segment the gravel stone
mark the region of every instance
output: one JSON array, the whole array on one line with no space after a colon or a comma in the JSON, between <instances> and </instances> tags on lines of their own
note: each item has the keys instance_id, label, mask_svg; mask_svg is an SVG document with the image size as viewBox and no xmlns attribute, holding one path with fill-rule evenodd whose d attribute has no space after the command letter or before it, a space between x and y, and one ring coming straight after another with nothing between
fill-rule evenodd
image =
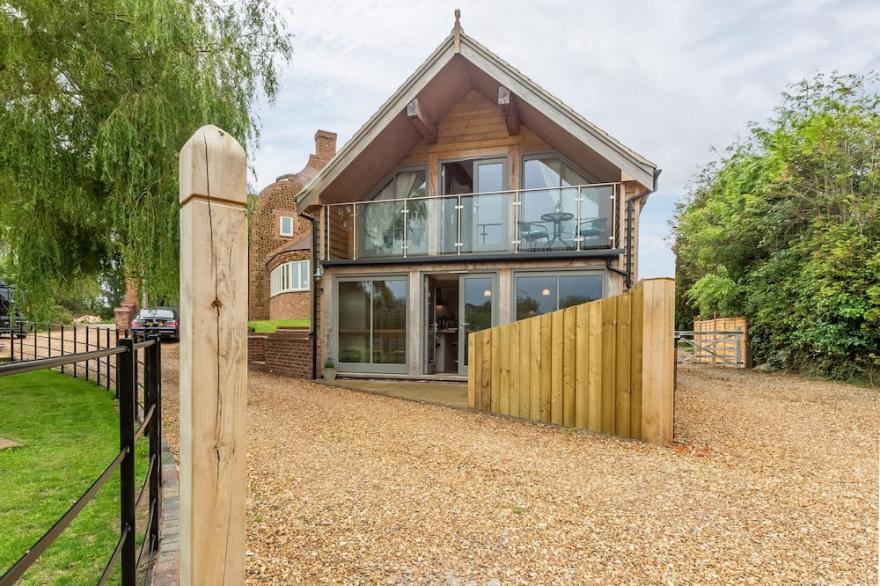
<instances>
[{"instance_id":1,"label":"gravel stone","mask_svg":"<svg viewBox=\"0 0 880 586\"><path fill-rule=\"evenodd\" d=\"M880 391L787 375L687 366L679 369L674 445L664 448L587 432L574 432L534 423L406 401L251 372L248 402L248 497L247 574L249 583L442 584L480 584L877 583L878 543L878 430L880 426ZM177 346L163 345L164 425L172 450L177 451Z\"/></svg>"}]
</instances>

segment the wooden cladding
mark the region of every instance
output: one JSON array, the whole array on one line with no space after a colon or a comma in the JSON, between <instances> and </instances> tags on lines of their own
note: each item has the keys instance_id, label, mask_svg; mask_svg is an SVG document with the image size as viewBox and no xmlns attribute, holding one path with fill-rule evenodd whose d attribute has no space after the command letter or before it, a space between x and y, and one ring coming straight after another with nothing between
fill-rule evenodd
<instances>
[{"instance_id":1,"label":"wooden cladding","mask_svg":"<svg viewBox=\"0 0 880 586\"><path fill-rule=\"evenodd\" d=\"M673 322L674 306L674 282L670 279L652 279L639 282L630 292L470 334L468 341L468 399L470 408L501 414L664 444L672 441L674 358Z\"/></svg>"}]
</instances>

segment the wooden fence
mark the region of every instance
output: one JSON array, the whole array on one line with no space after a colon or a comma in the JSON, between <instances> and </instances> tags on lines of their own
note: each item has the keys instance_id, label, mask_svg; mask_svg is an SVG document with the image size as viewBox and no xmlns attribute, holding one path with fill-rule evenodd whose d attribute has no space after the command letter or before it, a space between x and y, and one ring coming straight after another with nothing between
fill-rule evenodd
<instances>
[{"instance_id":1,"label":"wooden fence","mask_svg":"<svg viewBox=\"0 0 880 586\"><path fill-rule=\"evenodd\" d=\"M747 322L745 317L730 317L704 320L695 320L693 324L694 355L691 362L739 368L751 368Z\"/></svg>"},{"instance_id":2,"label":"wooden fence","mask_svg":"<svg viewBox=\"0 0 880 586\"><path fill-rule=\"evenodd\" d=\"M650 279L639 282L630 292L469 334L468 343L468 400L470 408L571 427L580 428L662 444L672 441L674 369L674 283L672 279Z\"/></svg>"}]
</instances>

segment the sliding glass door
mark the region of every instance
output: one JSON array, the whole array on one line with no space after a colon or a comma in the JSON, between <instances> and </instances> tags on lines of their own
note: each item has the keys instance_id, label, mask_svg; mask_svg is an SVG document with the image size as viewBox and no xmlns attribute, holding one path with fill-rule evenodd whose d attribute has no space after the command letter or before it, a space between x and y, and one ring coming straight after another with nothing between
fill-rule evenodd
<instances>
[{"instance_id":1,"label":"sliding glass door","mask_svg":"<svg viewBox=\"0 0 880 586\"><path fill-rule=\"evenodd\" d=\"M336 303L337 359L339 371L406 373L408 281L406 277L386 277L381 279L342 279L338 282Z\"/></svg>"}]
</instances>

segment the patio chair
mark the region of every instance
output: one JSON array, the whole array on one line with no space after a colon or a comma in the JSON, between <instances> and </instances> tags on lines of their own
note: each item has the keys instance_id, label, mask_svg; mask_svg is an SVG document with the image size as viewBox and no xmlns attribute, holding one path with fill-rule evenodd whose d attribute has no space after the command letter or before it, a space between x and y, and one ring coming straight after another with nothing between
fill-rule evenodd
<instances>
[{"instance_id":1,"label":"patio chair","mask_svg":"<svg viewBox=\"0 0 880 586\"><path fill-rule=\"evenodd\" d=\"M578 227L578 235L585 241L594 241L594 243L602 243L601 238L607 235L607 230L608 218L590 218L592 219L583 220Z\"/></svg>"},{"instance_id":2,"label":"patio chair","mask_svg":"<svg viewBox=\"0 0 880 586\"><path fill-rule=\"evenodd\" d=\"M519 224L519 238L521 242L530 244L532 251L536 251L538 241L543 240L549 245L550 236L547 227L541 223L522 221L517 224Z\"/></svg>"}]
</instances>

